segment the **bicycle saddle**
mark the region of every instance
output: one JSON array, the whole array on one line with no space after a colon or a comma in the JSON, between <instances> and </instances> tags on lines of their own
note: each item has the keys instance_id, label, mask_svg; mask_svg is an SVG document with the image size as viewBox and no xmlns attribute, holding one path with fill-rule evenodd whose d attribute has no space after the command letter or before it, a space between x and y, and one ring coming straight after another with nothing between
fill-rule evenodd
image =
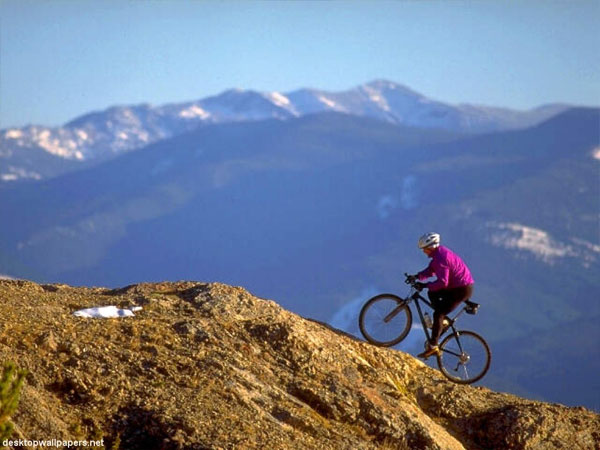
<instances>
[{"instance_id":1,"label":"bicycle saddle","mask_svg":"<svg viewBox=\"0 0 600 450\"><path fill-rule=\"evenodd\" d=\"M476 314L480 306L480 304L468 300L465 301L466 307L465 309L468 314Z\"/></svg>"}]
</instances>

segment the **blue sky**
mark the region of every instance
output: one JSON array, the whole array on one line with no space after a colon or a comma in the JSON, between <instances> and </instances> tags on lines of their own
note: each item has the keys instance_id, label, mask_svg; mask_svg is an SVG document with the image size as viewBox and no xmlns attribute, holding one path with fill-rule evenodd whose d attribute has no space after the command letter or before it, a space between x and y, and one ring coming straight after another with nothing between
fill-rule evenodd
<instances>
[{"instance_id":1,"label":"blue sky","mask_svg":"<svg viewBox=\"0 0 600 450\"><path fill-rule=\"evenodd\" d=\"M75 0L63 1L0 0L0 128L29 124L60 125L84 113L117 104L159 104L199 99L233 87L258 90L286 92L303 87L342 91L375 79L386 79L404 84L431 98L452 103L472 103L525 109L553 102L600 106L600 1L359 1L227 1Z\"/></svg>"}]
</instances>

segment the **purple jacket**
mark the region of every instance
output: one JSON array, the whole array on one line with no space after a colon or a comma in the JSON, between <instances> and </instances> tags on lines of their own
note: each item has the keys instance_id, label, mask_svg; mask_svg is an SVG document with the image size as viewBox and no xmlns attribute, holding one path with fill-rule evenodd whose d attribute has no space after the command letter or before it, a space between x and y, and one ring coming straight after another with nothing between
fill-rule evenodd
<instances>
[{"instance_id":1,"label":"purple jacket","mask_svg":"<svg viewBox=\"0 0 600 450\"><path fill-rule=\"evenodd\" d=\"M444 246L439 246L431 255L432 260L427 268L417 274L418 280L424 280L435 275L437 280L427 283L427 286L430 291L436 291L441 289L454 288L466 286L475 283L467 266L460 257Z\"/></svg>"}]
</instances>

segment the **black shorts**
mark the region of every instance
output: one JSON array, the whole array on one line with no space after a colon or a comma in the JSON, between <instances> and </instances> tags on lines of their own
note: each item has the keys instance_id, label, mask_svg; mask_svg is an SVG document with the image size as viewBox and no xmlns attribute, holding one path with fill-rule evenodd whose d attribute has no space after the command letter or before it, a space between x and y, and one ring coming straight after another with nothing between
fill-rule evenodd
<instances>
[{"instance_id":1,"label":"black shorts","mask_svg":"<svg viewBox=\"0 0 600 450\"><path fill-rule=\"evenodd\" d=\"M436 290L438 291L429 291L428 294L429 298L436 313L446 315L450 313L464 301L469 299L472 295L473 291L473 284L455 288Z\"/></svg>"}]
</instances>

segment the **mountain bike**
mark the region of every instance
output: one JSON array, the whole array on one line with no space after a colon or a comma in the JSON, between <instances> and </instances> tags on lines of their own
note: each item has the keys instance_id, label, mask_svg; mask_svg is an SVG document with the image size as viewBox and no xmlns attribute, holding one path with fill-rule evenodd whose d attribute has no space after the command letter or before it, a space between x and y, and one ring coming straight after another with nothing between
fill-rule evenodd
<instances>
[{"instance_id":1,"label":"mountain bike","mask_svg":"<svg viewBox=\"0 0 600 450\"><path fill-rule=\"evenodd\" d=\"M427 323L421 307L421 301L433 309L432 303L421 295L421 288L414 278L405 273L406 278L405 283L411 286L411 291L405 299L393 294L380 294L368 300L362 308L359 317L359 329L368 342L381 347L390 347L399 343L407 336L411 328L413 319L409 305L413 301L419 315L426 338L425 345L429 342L431 325ZM476 314L480 305L469 300L465 300L465 305L453 318L446 317L442 330L439 347L440 351L437 357L437 363L440 370L445 377L458 384L471 384L481 379L488 371L491 360L491 353L488 345L484 339L475 332L456 329L455 324L459 316L465 312L469 314Z\"/></svg>"}]
</instances>

